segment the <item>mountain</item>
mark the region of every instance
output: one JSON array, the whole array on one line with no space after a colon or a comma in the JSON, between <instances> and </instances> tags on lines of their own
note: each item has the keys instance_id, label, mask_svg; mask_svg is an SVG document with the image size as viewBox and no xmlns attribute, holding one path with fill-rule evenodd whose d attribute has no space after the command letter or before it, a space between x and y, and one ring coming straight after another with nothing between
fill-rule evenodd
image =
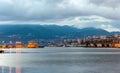
<instances>
[{"instance_id":1,"label":"mountain","mask_svg":"<svg viewBox=\"0 0 120 73\"><path fill-rule=\"evenodd\" d=\"M21 40L25 41L39 39L57 39L72 38L82 38L86 36L90 36L97 35L97 36L104 35L110 35L115 33L111 33L106 31L102 29L92 28L86 28L80 29L68 26L64 26L50 25L0 25L0 40L4 40L8 41L11 40L17 41L15 40Z\"/></svg>"},{"instance_id":2,"label":"mountain","mask_svg":"<svg viewBox=\"0 0 120 73\"><path fill-rule=\"evenodd\" d=\"M120 32L111 32L111 34L120 34Z\"/></svg>"}]
</instances>

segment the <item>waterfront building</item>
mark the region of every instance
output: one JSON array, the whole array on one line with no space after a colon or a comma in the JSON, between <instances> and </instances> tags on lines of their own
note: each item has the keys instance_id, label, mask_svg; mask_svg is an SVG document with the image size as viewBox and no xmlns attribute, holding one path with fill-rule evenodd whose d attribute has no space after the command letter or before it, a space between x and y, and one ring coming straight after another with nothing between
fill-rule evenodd
<instances>
[{"instance_id":1,"label":"waterfront building","mask_svg":"<svg viewBox=\"0 0 120 73\"><path fill-rule=\"evenodd\" d=\"M86 47L103 47L116 48L120 48L120 35L118 34L114 35L108 36L94 36L91 38L87 39L84 41L83 42L85 43ZM83 38L83 40L84 40L84 39Z\"/></svg>"},{"instance_id":2,"label":"waterfront building","mask_svg":"<svg viewBox=\"0 0 120 73\"><path fill-rule=\"evenodd\" d=\"M113 45L117 48L120 48L120 43L116 43Z\"/></svg>"}]
</instances>

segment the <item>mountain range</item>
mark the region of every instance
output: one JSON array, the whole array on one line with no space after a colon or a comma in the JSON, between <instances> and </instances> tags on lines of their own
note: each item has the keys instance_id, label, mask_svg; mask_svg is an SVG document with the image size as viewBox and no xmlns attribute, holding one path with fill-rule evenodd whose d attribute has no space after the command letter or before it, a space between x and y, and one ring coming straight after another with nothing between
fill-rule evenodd
<instances>
[{"instance_id":1,"label":"mountain range","mask_svg":"<svg viewBox=\"0 0 120 73\"><path fill-rule=\"evenodd\" d=\"M105 30L96 28L91 28L93 27L80 29L70 26L65 26L49 25L0 25L0 40L4 40L6 41L13 40L17 41L15 40L28 40L43 39L58 39L73 38L82 38L88 36L92 36L97 35L95 36L106 35L119 34L120 32L109 32Z\"/></svg>"}]
</instances>

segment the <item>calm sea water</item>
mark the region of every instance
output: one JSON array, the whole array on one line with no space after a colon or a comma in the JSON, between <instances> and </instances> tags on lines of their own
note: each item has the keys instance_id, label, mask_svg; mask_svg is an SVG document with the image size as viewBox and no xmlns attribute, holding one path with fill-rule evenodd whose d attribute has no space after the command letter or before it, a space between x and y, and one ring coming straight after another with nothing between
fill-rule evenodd
<instances>
[{"instance_id":1,"label":"calm sea water","mask_svg":"<svg viewBox=\"0 0 120 73\"><path fill-rule=\"evenodd\" d=\"M19 49L5 50L5 52L4 54L0 54L0 73L120 73L120 49L100 48L69 48L60 48L52 47L48 47L46 48L28 49Z\"/></svg>"}]
</instances>

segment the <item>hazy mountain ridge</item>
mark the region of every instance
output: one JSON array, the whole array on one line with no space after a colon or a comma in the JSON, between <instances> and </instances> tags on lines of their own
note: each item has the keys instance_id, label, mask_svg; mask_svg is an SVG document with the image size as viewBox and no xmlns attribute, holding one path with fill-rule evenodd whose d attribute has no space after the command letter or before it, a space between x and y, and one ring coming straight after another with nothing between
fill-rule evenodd
<instances>
[{"instance_id":1,"label":"hazy mountain ridge","mask_svg":"<svg viewBox=\"0 0 120 73\"><path fill-rule=\"evenodd\" d=\"M109 35L114 34L118 33L116 34L120 33L120 32L111 32L111 33L106 31L102 29L92 28L86 28L80 29L68 26L64 26L50 25L0 25L0 33L1 37L0 35L1 39L0 37L1 41L2 39L6 40L6 39L10 40L8 39L15 40L25 40L40 39L56 39L71 38L82 38L86 36L90 36L97 35L97 36L102 35Z\"/></svg>"}]
</instances>

